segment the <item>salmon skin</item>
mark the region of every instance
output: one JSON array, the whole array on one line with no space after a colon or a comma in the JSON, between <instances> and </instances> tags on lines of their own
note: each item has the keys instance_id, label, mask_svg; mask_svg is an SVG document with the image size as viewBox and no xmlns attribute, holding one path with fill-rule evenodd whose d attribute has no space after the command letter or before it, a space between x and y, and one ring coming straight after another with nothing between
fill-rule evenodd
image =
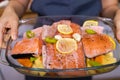
<instances>
[{"instance_id":1,"label":"salmon skin","mask_svg":"<svg viewBox=\"0 0 120 80\"><path fill-rule=\"evenodd\" d=\"M41 51L43 43L42 40L41 41L39 37L35 37L30 39L26 38L22 39L21 41L17 42L12 50L12 54L15 54L13 55L18 54L29 54L34 53L34 55L40 55L42 51Z\"/></svg>"}]
</instances>

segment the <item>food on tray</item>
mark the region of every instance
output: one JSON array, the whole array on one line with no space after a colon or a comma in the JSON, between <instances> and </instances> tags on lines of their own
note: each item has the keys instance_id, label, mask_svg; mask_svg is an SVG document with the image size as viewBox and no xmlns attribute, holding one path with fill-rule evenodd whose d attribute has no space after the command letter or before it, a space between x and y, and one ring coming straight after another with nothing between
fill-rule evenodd
<instances>
[{"instance_id":1,"label":"food on tray","mask_svg":"<svg viewBox=\"0 0 120 80\"><path fill-rule=\"evenodd\" d=\"M30 58L23 57L25 58L21 58L17 59L19 63L26 67L32 67L32 63L33 64L30 60Z\"/></svg>"},{"instance_id":2,"label":"food on tray","mask_svg":"<svg viewBox=\"0 0 120 80\"><path fill-rule=\"evenodd\" d=\"M57 28L58 28L58 32L62 33L63 34L69 34L73 33L73 32L72 28L68 25L64 24L59 24Z\"/></svg>"},{"instance_id":3,"label":"food on tray","mask_svg":"<svg viewBox=\"0 0 120 80\"><path fill-rule=\"evenodd\" d=\"M63 38L59 40L56 42L56 48L59 52L64 54L68 54L72 52L77 50L77 43L74 39L68 38Z\"/></svg>"},{"instance_id":4,"label":"food on tray","mask_svg":"<svg viewBox=\"0 0 120 80\"><path fill-rule=\"evenodd\" d=\"M111 52L109 52L109 53L95 57L96 58L90 58L87 60L88 64L88 67L95 66L100 66L108 64L115 63L116 62L116 58L113 57L113 53Z\"/></svg>"},{"instance_id":5,"label":"food on tray","mask_svg":"<svg viewBox=\"0 0 120 80\"><path fill-rule=\"evenodd\" d=\"M32 58L36 60L33 60L34 62L33 66L31 67L36 68L44 68L42 60L42 56L39 56L39 57L35 59L36 58ZM47 73L45 72L39 72L40 75L43 76Z\"/></svg>"},{"instance_id":6,"label":"food on tray","mask_svg":"<svg viewBox=\"0 0 120 80\"><path fill-rule=\"evenodd\" d=\"M19 61L23 66L36 68L55 69L62 69L81 68L96 66L99 66L109 64L116 62L116 60L113 55L114 55L113 50L115 49L116 45L114 39L108 35L103 32L104 28L102 26L98 26L98 22L93 20L90 20L84 23L83 27L79 27L81 26L77 24L72 22L69 20L61 20L57 22L55 22L51 25L44 25L38 28L32 30L26 31L28 32L24 33L23 38L22 40L17 42L14 46L12 50L12 55L27 54L31 54L33 55L28 58L22 58L18 59L18 63ZM86 72L77 71L79 72L75 72L75 74L76 75L84 75L85 73ZM61 75L69 74L72 75L74 74L69 72L63 73L62 72L58 74ZM42 72L44 73L40 73L40 75L45 75L46 73ZM26 66L25 63L23 61L26 61Z\"/></svg>"},{"instance_id":7,"label":"food on tray","mask_svg":"<svg viewBox=\"0 0 120 80\"><path fill-rule=\"evenodd\" d=\"M25 38L20 41L16 43L12 51L12 54L27 54L32 53L37 55L41 54L42 48L42 43L43 45L42 39L41 41L39 37L34 37L32 38L28 39L30 38Z\"/></svg>"},{"instance_id":8,"label":"food on tray","mask_svg":"<svg viewBox=\"0 0 120 80\"><path fill-rule=\"evenodd\" d=\"M90 26L98 26L98 21L94 20L86 20L83 25L83 27Z\"/></svg>"},{"instance_id":9,"label":"food on tray","mask_svg":"<svg viewBox=\"0 0 120 80\"><path fill-rule=\"evenodd\" d=\"M83 36L82 41L83 43L85 54L88 58L93 58L93 57L101 55L109 52L113 50L114 50L114 45L111 40L110 40L108 35L102 34L96 34L92 35L86 34L84 35Z\"/></svg>"}]
</instances>

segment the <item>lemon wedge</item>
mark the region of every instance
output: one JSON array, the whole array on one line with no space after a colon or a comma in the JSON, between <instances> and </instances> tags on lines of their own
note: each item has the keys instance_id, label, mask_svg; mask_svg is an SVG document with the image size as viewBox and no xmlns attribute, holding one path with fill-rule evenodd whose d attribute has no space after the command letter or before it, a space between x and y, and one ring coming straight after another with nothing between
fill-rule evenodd
<instances>
[{"instance_id":1,"label":"lemon wedge","mask_svg":"<svg viewBox=\"0 0 120 80\"><path fill-rule=\"evenodd\" d=\"M59 39L56 44L56 48L59 52L64 54L68 54L76 50L77 50L77 44L76 40L75 40L71 38L61 38L63 39Z\"/></svg>"},{"instance_id":2,"label":"lemon wedge","mask_svg":"<svg viewBox=\"0 0 120 80\"><path fill-rule=\"evenodd\" d=\"M116 44L113 38L109 36L110 41L113 43L113 49L115 49L116 48Z\"/></svg>"},{"instance_id":3,"label":"lemon wedge","mask_svg":"<svg viewBox=\"0 0 120 80\"><path fill-rule=\"evenodd\" d=\"M69 34L73 33L73 32L72 28L68 25L64 24L59 24L57 27L58 31L63 34Z\"/></svg>"}]
</instances>

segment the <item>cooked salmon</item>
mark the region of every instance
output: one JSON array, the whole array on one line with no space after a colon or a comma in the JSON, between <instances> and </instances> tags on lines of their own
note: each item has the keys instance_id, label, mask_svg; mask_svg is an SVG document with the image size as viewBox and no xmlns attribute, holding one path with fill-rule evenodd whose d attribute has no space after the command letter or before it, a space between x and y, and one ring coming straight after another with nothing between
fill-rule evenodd
<instances>
[{"instance_id":1,"label":"cooked salmon","mask_svg":"<svg viewBox=\"0 0 120 80\"><path fill-rule=\"evenodd\" d=\"M43 63L45 67L45 68L50 69L64 69L79 68L84 68L86 67L85 60L85 56L83 50L82 43L81 41L77 43L77 47L78 46L76 51L74 51L68 54L63 54L58 51L57 52L56 46L57 45L53 44L46 43L42 51L44 52L42 52L43 58ZM64 24L69 24L73 30L73 33L77 33L81 34L80 26L74 23L69 23L71 22L66 21L67 23L64 22ZM69 72L64 72L58 74L60 75L66 75L68 74L72 76L73 75L85 75L85 72L77 71L79 72L71 72L73 73ZM72 34L62 35L58 32L56 33L60 34L63 38L63 35L65 39L67 35L68 36L70 37L68 38L72 38ZM57 23L54 23L55 26L57 26ZM62 22L61 23L62 25Z\"/></svg>"},{"instance_id":2,"label":"cooked salmon","mask_svg":"<svg viewBox=\"0 0 120 80\"><path fill-rule=\"evenodd\" d=\"M36 37L40 37L41 36L43 31L43 27L41 27L31 30L35 35ZM23 38L27 38L26 33L26 31L23 35Z\"/></svg>"},{"instance_id":3,"label":"cooked salmon","mask_svg":"<svg viewBox=\"0 0 120 80\"><path fill-rule=\"evenodd\" d=\"M85 59L86 57L90 58L107 53L113 50L113 43L110 41L109 36L108 36L104 34L100 34L103 32L103 28L100 28L100 31L98 33L94 34L89 34L83 33L79 25L68 20L61 20L57 22L55 22L51 25L43 25L42 28L38 28L34 30L31 30L37 35L33 38L29 38L31 39L24 38L20 41L17 42L14 47L12 51L12 54L26 54L33 53L37 55L42 55L43 63L44 67L48 69L64 69L81 68L85 68L86 66ZM74 39L72 35L75 33L79 33L78 34L83 37L82 38L80 41L76 41L77 45L77 50L75 50L71 52L68 54L64 54L58 50L56 48L56 43L50 43L44 42L44 39L47 37L52 37L52 38L59 34L63 38L70 38ZM73 31L73 33L68 34L64 34L60 33L57 29L57 26L60 24L65 24L71 27ZM75 72L61 72L57 75L67 75L76 76L83 75L83 76L87 73L84 71L77 71ZM90 28L93 29L93 27ZM96 30L95 28L94 30Z\"/></svg>"},{"instance_id":4,"label":"cooked salmon","mask_svg":"<svg viewBox=\"0 0 120 80\"><path fill-rule=\"evenodd\" d=\"M103 34L104 27L100 26L89 26L85 27L81 27L82 31L82 35L83 34L87 33L85 31L86 29L90 29L94 31L99 34Z\"/></svg>"},{"instance_id":5,"label":"cooked salmon","mask_svg":"<svg viewBox=\"0 0 120 80\"><path fill-rule=\"evenodd\" d=\"M110 37L104 34L97 34L89 35L91 34L86 34L84 35L83 36L82 41L84 49L85 55L89 58L93 58L93 57L107 53L113 50L113 44L109 38Z\"/></svg>"},{"instance_id":6,"label":"cooked salmon","mask_svg":"<svg viewBox=\"0 0 120 80\"><path fill-rule=\"evenodd\" d=\"M27 39L29 38L22 39L22 40L17 42L14 46L12 50L12 54L31 54L32 53L36 55L40 55L41 54L42 44L43 44L42 39L41 41L39 37L35 37L33 38Z\"/></svg>"},{"instance_id":7,"label":"cooked salmon","mask_svg":"<svg viewBox=\"0 0 120 80\"><path fill-rule=\"evenodd\" d=\"M77 51L72 52L71 54L65 54L65 55L61 53L60 53L56 50L55 45L52 45L48 44L47 46L47 50L46 54L47 58L45 59L47 59L46 64L47 62L46 68L53 69L64 69L79 68L85 68L86 67L85 60L84 52L83 51L81 41L79 44L78 42L78 47ZM67 75L75 76L76 74L76 76L80 75L84 75L87 73L84 71L78 71L74 72L61 72L58 74L63 76L64 74L64 76ZM51 51L52 49L53 51ZM50 53L52 52L52 54Z\"/></svg>"},{"instance_id":8,"label":"cooked salmon","mask_svg":"<svg viewBox=\"0 0 120 80\"><path fill-rule=\"evenodd\" d=\"M45 52L41 55L43 55L43 60L45 68L50 69L64 69L79 68L85 68L86 66L85 62L85 58L84 53L82 47L82 43L80 43L82 42L78 43L78 47L77 51L75 51L69 54L63 54L59 52L56 50L56 46L53 44L46 44L46 52ZM58 74L61 75L68 75L68 74L72 76L73 75L75 75L74 73L76 73L76 74L76 76L81 75L85 75L86 74L83 70L81 74L81 71L77 71L79 72L71 72L73 73L69 72L65 73L67 72L62 72Z\"/></svg>"},{"instance_id":9,"label":"cooked salmon","mask_svg":"<svg viewBox=\"0 0 120 80\"><path fill-rule=\"evenodd\" d=\"M81 36L82 33L81 26L75 23L71 23L70 25L73 31L73 33L79 33Z\"/></svg>"},{"instance_id":10,"label":"cooked salmon","mask_svg":"<svg viewBox=\"0 0 120 80\"><path fill-rule=\"evenodd\" d=\"M79 25L75 23L70 22L72 23L69 22L70 21L65 21L67 22L66 24L68 25L72 28L73 32L72 34L64 34L57 32L55 33L58 35L62 36L62 38L72 38L72 35L75 33L77 33L81 35L82 33L82 29L81 31L80 25Z\"/></svg>"},{"instance_id":11,"label":"cooked salmon","mask_svg":"<svg viewBox=\"0 0 120 80\"><path fill-rule=\"evenodd\" d=\"M51 37L55 36L57 30L56 26L43 25L43 27L42 37L43 41L46 37Z\"/></svg>"}]
</instances>

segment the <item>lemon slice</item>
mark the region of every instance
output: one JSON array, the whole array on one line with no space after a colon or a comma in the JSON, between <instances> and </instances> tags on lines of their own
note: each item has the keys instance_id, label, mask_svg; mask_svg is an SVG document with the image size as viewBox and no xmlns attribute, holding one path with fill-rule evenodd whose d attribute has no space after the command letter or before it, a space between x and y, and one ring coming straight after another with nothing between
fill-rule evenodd
<instances>
[{"instance_id":1,"label":"lemon slice","mask_svg":"<svg viewBox=\"0 0 120 80\"><path fill-rule=\"evenodd\" d=\"M83 27L92 26L98 26L98 21L94 20L88 20L84 22Z\"/></svg>"},{"instance_id":2,"label":"lemon slice","mask_svg":"<svg viewBox=\"0 0 120 80\"><path fill-rule=\"evenodd\" d=\"M77 43L74 39L68 38L61 38L63 39L59 39L56 44L56 49L61 53L68 54L76 50L77 50Z\"/></svg>"},{"instance_id":3,"label":"lemon slice","mask_svg":"<svg viewBox=\"0 0 120 80\"><path fill-rule=\"evenodd\" d=\"M115 49L116 48L116 44L113 38L109 36L110 41L113 43L113 49Z\"/></svg>"},{"instance_id":4,"label":"lemon slice","mask_svg":"<svg viewBox=\"0 0 120 80\"><path fill-rule=\"evenodd\" d=\"M63 34L69 34L73 33L73 32L72 28L68 25L64 24L59 24L58 27L57 27L59 32Z\"/></svg>"}]
</instances>

